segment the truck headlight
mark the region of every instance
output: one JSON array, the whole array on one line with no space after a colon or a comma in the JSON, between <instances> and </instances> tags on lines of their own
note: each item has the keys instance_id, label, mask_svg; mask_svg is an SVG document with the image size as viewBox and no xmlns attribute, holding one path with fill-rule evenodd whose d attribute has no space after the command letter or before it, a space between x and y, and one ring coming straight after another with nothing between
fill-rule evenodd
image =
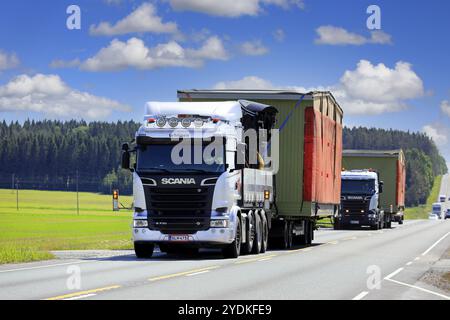
<instances>
[{"instance_id":1,"label":"truck headlight","mask_svg":"<svg viewBox=\"0 0 450 320\"><path fill-rule=\"evenodd\" d=\"M144 228L148 227L148 221L146 220L134 220L133 223L134 228Z\"/></svg>"},{"instance_id":2,"label":"truck headlight","mask_svg":"<svg viewBox=\"0 0 450 320\"><path fill-rule=\"evenodd\" d=\"M228 228L229 226L229 220L211 220L210 225L211 228Z\"/></svg>"}]
</instances>

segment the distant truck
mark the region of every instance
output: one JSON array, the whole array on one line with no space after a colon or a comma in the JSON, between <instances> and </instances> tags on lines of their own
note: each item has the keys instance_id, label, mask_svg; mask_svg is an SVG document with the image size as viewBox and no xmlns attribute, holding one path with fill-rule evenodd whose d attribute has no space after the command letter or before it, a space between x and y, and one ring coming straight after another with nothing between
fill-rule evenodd
<instances>
[{"instance_id":1,"label":"distant truck","mask_svg":"<svg viewBox=\"0 0 450 320\"><path fill-rule=\"evenodd\" d=\"M381 227L390 228L393 221L403 224L404 219L405 197L406 174L405 159L404 154L402 150L383 151L365 150L343 150L343 166L344 170L363 170L376 172L378 175L379 183L374 187L379 189L380 194L370 201L378 200L378 204L370 203L371 209L377 207L383 218L383 222ZM357 205L352 202L349 202L347 198L342 200L341 209L341 216L336 220L339 222L343 215L347 214L348 207ZM352 221L356 221L358 217L364 220L366 214L370 214L370 209L367 213L352 213ZM365 204L360 203L361 207ZM381 191L379 187L381 184Z\"/></svg>"},{"instance_id":2,"label":"distant truck","mask_svg":"<svg viewBox=\"0 0 450 320\"><path fill-rule=\"evenodd\" d=\"M225 257L235 258L241 254L265 252L269 241L282 248L290 248L294 242L307 245L312 243L316 220L337 214L340 205L342 134L342 110L330 92L313 92L307 93L276 91L178 91L180 102L148 102L144 122L136 134L134 149L124 143L123 150L122 167L131 169L133 176L134 211L133 236L136 255L140 258L151 257L156 244L165 252L201 248L221 248ZM205 162L186 164L175 164L171 158L174 147L173 139L182 134L195 137L195 129L202 131L202 137L224 142L223 163ZM258 152L258 164L247 161L252 155L248 141L242 133L249 129L268 129L279 129L279 168L275 173ZM273 156L274 147L269 142L261 152ZM131 152L136 152L137 163L131 163ZM258 141L264 141L263 132L258 134ZM199 142L199 146L206 149L209 145ZM242 157L246 158L244 163L237 161Z\"/></svg>"},{"instance_id":3,"label":"distant truck","mask_svg":"<svg viewBox=\"0 0 450 320\"><path fill-rule=\"evenodd\" d=\"M432 214L434 214L439 218L437 219L442 219L442 218L444 215L444 211L445 209L441 202L437 202L432 205Z\"/></svg>"},{"instance_id":4,"label":"distant truck","mask_svg":"<svg viewBox=\"0 0 450 320\"><path fill-rule=\"evenodd\" d=\"M447 196L445 195L440 195L439 198L439 202L446 202L447 200Z\"/></svg>"},{"instance_id":5,"label":"distant truck","mask_svg":"<svg viewBox=\"0 0 450 320\"><path fill-rule=\"evenodd\" d=\"M342 172L341 205L341 210L334 220L334 228L338 230L346 228L350 226L368 226L375 230L382 229L385 222L384 212L380 207L380 201L383 190L383 182L379 181L379 173L372 170L353 170Z\"/></svg>"}]
</instances>

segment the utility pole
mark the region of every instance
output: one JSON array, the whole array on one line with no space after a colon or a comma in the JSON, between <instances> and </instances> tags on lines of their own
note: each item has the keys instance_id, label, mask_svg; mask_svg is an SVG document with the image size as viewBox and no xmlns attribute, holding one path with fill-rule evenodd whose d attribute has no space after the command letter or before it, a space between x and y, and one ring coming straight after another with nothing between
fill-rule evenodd
<instances>
[{"instance_id":1,"label":"utility pole","mask_svg":"<svg viewBox=\"0 0 450 320\"><path fill-rule=\"evenodd\" d=\"M15 184L15 173L13 173L12 176L12 185L11 190L12 188L12 194L14 194Z\"/></svg>"},{"instance_id":2,"label":"utility pole","mask_svg":"<svg viewBox=\"0 0 450 320\"><path fill-rule=\"evenodd\" d=\"M79 173L77 169L76 174L76 185L77 201L77 215L79 215Z\"/></svg>"}]
</instances>

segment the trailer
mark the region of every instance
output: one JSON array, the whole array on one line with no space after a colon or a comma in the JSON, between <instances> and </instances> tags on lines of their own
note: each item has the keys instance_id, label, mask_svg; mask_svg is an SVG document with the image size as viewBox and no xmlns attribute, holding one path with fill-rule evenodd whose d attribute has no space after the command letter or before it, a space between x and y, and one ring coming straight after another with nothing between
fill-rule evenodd
<instances>
[{"instance_id":1,"label":"trailer","mask_svg":"<svg viewBox=\"0 0 450 320\"><path fill-rule=\"evenodd\" d=\"M406 174L406 166L404 154L402 150L391 150L387 151L377 150L343 150L343 170L368 170L377 172L382 185L377 207L384 213L384 220L383 227L391 228L391 222L394 221L402 225L404 220L405 198ZM345 209L343 204L343 211Z\"/></svg>"},{"instance_id":2,"label":"trailer","mask_svg":"<svg viewBox=\"0 0 450 320\"><path fill-rule=\"evenodd\" d=\"M278 243L285 248L289 248L293 242L310 244L314 237L315 224L318 220L336 215L339 209L341 184L342 134L343 111L333 96L331 92L314 92L304 93L293 91L267 90L178 90L179 101L192 102L202 102L225 101L240 99L250 100L275 107L277 111L275 128L279 130L279 169L274 178L275 207L270 236L273 243Z\"/></svg>"}]
</instances>

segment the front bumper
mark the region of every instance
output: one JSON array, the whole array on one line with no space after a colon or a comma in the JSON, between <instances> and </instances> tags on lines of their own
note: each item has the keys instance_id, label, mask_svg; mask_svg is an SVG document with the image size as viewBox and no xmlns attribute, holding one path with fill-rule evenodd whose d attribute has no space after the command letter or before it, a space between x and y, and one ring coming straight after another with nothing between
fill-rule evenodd
<instances>
[{"instance_id":1,"label":"front bumper","mask_svg":"<svg viewBox=\"0 0 450 320\"><path fill-rule=\"evenodd\" d=\"M369 215L368 214L360 215L350 215L346 214L348 215L342 215L337 219L339 223L339 224L343 225L354 226L373 226L377 224L378 222L378 218L377 216L373 217L369 217Z\"/></svg>"},{"instance_id":2,"label":"front bumper","mask_svg":"<svg viewBox=\"0 0 450 320\"><path fill-rule=\"evenodd\" d=\"M188 235L190 240L181 242L177 241L169 241L169 234L164 234L159 231L151 230L147 228L133 228L133 241L136 242L175 243L186 244L202 243L209 244L231 244L234 240L234 228L231 227L227 228L211 228L207 230L203 231L197 231L196 233Z\"/></svg>"}]
</instances>

